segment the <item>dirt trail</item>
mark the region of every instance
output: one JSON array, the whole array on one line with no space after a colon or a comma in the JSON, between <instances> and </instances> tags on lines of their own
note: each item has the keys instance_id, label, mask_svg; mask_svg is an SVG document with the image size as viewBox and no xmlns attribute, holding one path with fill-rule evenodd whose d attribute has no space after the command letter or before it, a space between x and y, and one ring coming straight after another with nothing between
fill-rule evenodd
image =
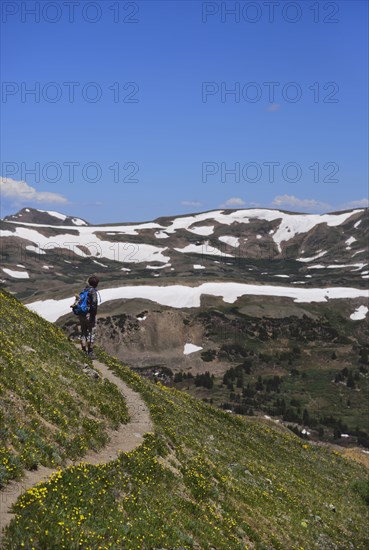
<instances>
[{"instance_id":1,"label":"dirt trail","mask_svg":"<svg viewBox=\"0 0 369 550\"><path fill-rule=\"evenodd\" d=\"M98 452L90 451L82 458L76 461L67 460L65 467L81 463L104 464L117 458L120 452L127 452L131 451L141 444L145 433L153 431L153 425L146 405L139 394L131 389L119 378L111 372L105 364L94 360L94 367L106 378L117 386L126 400L130 420L128 424L121 425L118 430L109 432L110 440L108 444ZM24 477L19 481L9 483L0 493L0 545L3 534L3 530L10 522L14 515L9 511L21 494L40 482L47 480L50 475L58 470L40 466L36 471L26 471Z\"/></svg>"}]
</instances>

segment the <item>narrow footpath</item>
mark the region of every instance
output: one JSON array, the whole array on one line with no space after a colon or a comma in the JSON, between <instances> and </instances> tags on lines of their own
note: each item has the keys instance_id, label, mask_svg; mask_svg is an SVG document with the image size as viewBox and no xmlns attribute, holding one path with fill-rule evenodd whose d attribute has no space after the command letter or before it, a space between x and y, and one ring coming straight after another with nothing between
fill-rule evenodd
<instances>
[{"instance_id":1,"label":"narrow footpath","mask_svg":"<svg viewBox=\"0 0 369 550\"><path fill-rule=\"evenodd\" d=\"M64 468L82 463L89 463L94 465L107 463L116 459L121 452L130 452L141 444L145 434L154 431L148 408L138 393L134 391L111 371L104 363L94 360L93 365L102 377L107 379L118 387L126 401L130 420L127 424L123 424L115 431L109 430L110 439L108 444L97 452L90 451L82 458L76 461L68 460ZM11 508L21 495L35 485L46 480L58 470L40 466L34 471L26 471L24 476L21 480L11 482L0 491L0 546L4 528L10 523L14 516L11 512Z\"/></svg>"}]
</instances>

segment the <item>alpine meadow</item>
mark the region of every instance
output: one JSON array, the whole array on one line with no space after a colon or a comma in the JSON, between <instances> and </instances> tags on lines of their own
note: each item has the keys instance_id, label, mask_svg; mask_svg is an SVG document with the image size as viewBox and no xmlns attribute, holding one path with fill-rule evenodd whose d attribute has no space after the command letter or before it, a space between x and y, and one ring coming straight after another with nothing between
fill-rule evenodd
<instances>
[{"instance_id":1,"label":"alpine meadow","mask_svg":"<svg viewBox=\"0 0 369 550\"><path fill-rule=\"evenodd\" d=\"M0 13L0 550L369 550L369 316L368 29L369 3L358 0L58 0L2 0Z\"/></svg>"}]
</instances>

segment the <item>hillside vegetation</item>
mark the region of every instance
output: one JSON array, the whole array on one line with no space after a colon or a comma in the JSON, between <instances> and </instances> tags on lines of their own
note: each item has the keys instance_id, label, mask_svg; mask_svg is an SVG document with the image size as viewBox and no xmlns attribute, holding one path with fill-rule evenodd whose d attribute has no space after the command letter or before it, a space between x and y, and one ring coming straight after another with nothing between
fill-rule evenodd
<instances>
[{"instance_id":1,"label":"hillside vegetation","mask_svg":"<svg viewBox=\"0 0 369 550\"><path fill-rule=\"evenodd\" d=\"M58 470L48 483L40 484L22 496L15 507L16 516L7 529L3 549L143 549L165 548L224 549L366 549L369 544L367 529L368 515L366 469L322 447L310 445L289 432L259 420L226 413L178 391L143 379L102 351L99 358L135 390L140 392L149 407L155 429L137 449L104 466L80 465ZM87 378L78 369L80 355L59 330L27 311L11 297L2 294L5 349L1 364L2 401L6 459L2 460L3 468L9 462L33 467L39 462L56 461L53 452L62 457L71 452L70 446L59 444L55 434L63 432L68 441L84 436L90 444L103 444L103 436L91 436L86 427L98 412L100 435L103 414L106 423L115 424L125 419L125 405L111 385ZM30 448L36 457L31 465L21 454ZM16 426L21 426L27 439L13 435Z\"/></svg>"},{"instance_id":2,"label":"hillside vegetation","mask_svg":"<svg viewBox=\"0 0 369 550\"><path fill-rule=\"evenodd\" d=\"M292 303L282 298L247 296L230 305L207 295L199 308L178 310L165 306L134 300L103 304L99 312L99 341L108 353L127 363L141 375L188 392L199 399L204 399L216 406L244 415L267 415L290 424L295 429L308 431L313 439L369 447L368 413L369 407L369 326L366 319L353 320L349 317L356 308L367 300L335 300L324 303ZM62 326L73 339L77 336L75 323L69 314ZM184 354L184 343L193 343L201 348L194 353ZM110 304L109 316L104 317L101 309L107 311Z\"/></svg>"},{"instance_id":3,"label":"hillside vegetation","mask_svg":"<svg viewBox=\"0 0 369 550\"><path fill-rule=\"evenodd\" d=\"M68 457L73 459L83 456L88 449L100 449L107 441L107 428L116 428L120 423L128 420L126 405L122 396L114 385L105 380L91 379L83 370L85 360L80 351L68 342L61 330L28 311L21 303L7 293L0 291L1 326L0 330L0 488L10 480L19 478L24 468L36 469L39 464L54 467L61 465Z\"/></svg>"}]
</instances>

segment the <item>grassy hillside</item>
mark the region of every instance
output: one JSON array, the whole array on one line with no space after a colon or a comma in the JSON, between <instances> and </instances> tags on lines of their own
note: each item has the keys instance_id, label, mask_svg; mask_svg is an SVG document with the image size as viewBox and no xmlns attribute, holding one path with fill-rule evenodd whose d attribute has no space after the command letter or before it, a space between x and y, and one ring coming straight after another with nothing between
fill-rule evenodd
<instances>
[{"instance_id":1,"label":"grassy hillside","mask_svg":"<svg viewBox=\"0 0 369 550\"><path fill-rule=\"evenodd\" d=\"M84 455L87 449L98 449L107 442L107 428L116 428L120 423L128 420L126 405L122 396L115 386L107 381L89 378L82 370L86 360L78 350L68 342L61 330L30 312L14 298L5 292L0 292L1 327L0 332L0 489L8 480L19 478L23 469L36 469L38 465L53 466L62 465L66 458L76 458Z\"/></svg>"},{"instance_id":2,"label":"grassy hillside","mask_svg":"<svg viewBox=\"0 0 369 550\"><path fill-rule=\"evenodd\" d=\"M142 446L111 463L98 467L84 464L56 473L49 483L40 485L20 498L15 508L17 515L8 528L4 549L34 548L39 549L152 549L156 548L233 549L366 549L369 544L367 529L368 507L365 501L367 472L365 468L321 447L310 445L288 432L257 420L225 413L178 391L145 380L101 351L101 358L133 388L141 393L148 405L155 425L155 433L147 435ZM72 349L57 330L57 339L51 339L54 347L72 355Z\"/></svg>"}]
</instances>

